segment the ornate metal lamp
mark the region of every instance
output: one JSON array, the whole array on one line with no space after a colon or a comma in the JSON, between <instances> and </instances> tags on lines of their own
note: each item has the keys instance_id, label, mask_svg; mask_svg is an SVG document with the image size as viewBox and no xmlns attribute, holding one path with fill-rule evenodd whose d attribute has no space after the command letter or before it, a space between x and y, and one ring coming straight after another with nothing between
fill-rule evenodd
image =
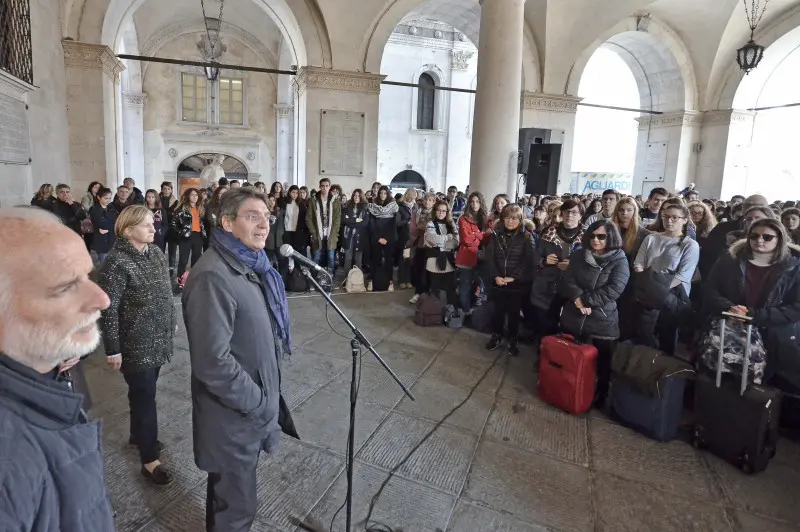
<instances>
[{"instance_id":1,"label":"ornate metal lamp","mask_svg":"<svg viewBox=\"0 0 800 532\"><path fill-rule=\"evenodd\" d=\"M751 33L749 42L741 48L737 50L737 62L740 68L747 74L757 67L764 55L764 47L755 43L754 38L755 31L765 12L769 0L764 0L764 5L762 9L759 0L751 0L751 4L748 10L747 0L742 0L745 8L745 13Z\"/></svg>"}]
</instances>

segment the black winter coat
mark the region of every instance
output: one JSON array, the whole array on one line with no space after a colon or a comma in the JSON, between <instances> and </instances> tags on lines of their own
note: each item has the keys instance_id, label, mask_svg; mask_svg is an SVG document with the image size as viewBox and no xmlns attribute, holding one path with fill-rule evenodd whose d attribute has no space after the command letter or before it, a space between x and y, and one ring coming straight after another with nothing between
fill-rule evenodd
<instances>
[{"instance_id":1,"label":"black winter coat","mask_svg":"<svg viewBox=\"0 0 800 532\"><path fill-rule=\"evenodd\" d=\"M192 232L192 216L191 211L184 209L176 209L170 219L170 232L174 237L176 241L184 240L190 237ZM203 215L200 219L201 234L204 239L207 237L206 226Z\"/></svg>"},{"instance_id":2,"label":"black winter coat","mask_svg":"<svg viewBox=\"0 0 800 532\"><path fill-rule=\"evenodd\" d=\"M537 308L544 310L549 308L554 298L560 294L560 286L563 273L556 265L547 265L545 261L548 255L555 254L561 259L569 259L574 251L580 249L583 232L581 229L570 246L557 235L557 225L551 225L543 230L537 243L534 255L534 262L536 269L531 294L531 302Z\"/></svg>"},{"instance_id":3,"label":"black winter coat","mask_svg":"<svg viewBox=\"0 0 800 532\"><path fill-rule=\"evenodd\" d=\"M630 277L629 265L624 251L620 249L613 251L606 257L599 259L588 249L580 249L573 254L561 284L561 293L567 300L564 305L561 316L561 326L564 331L576 336L587 335L594 337L615 339L619 337L619 320L617 308L617 301L623 293ZM584 306L593 310L589 316L583 315L573 303L579 297Z\"/></svg>"},{"instance_id":4,"label":"black winter coat","mask_svg":"<svg viewBox=\"0 0 800 532\"><path fill-rule=\"evenodd\" d=\"M160 249L153 244L149 244L145 252L139 252L128 240L120 238L116 242L101 268L98 284L110 297L110 306L102 312L101 325L107 355L122 354L122 373L131 373L162 366L171 359L174 332L177 321L173 300L167 261Z\"/></svg>"},{"instance_id":5,"label":"black winter coat","mask_svg":"<svg viewBox=\"0 0 800 532\"><path fill-rule=\"evenodd\" d=\"M514 290L518 287L528 290L533 279L534 269L534 251L531 242L531 234L521 229L512 234L507 233L502 229L497 229L492 234L486 249L485 264L493 287L495 277L511 277L515 281L503 287L494 287L497 289Z\"/></svg>"},{"instance_id":6,"label":"black winter coat","mask_svg":"<svg viewBox=\"0 0 800 532\"><path fill-rule=\"evenodd\" d=\"M112 204L109 204L104 210L100 204L96 202L91 208L89 213L94 229L94 233L92 238L91 249L99 254L106 254L111 250L116 239L114 227L118 214ZM100 228L108 232L104 234L99 233Z\"/></svg>"},{"instance_id":7,"label":"black winter coat","mask_svg":"<svg viewBox=\"0 0 800 532\"><path fill-rule=\"evenodd\" d=\"M759 309L749 309L748 315L753 317L752 323L760 329L767 353L767 367L765 373L765 379L777 374L787 380L795 386L800 388L800 261L792 256L776 265L765 286L768 295L764 307ZM703 314L708 319L720 316L721 312L729 310L732 306L741 305L746 306L744 294L747 259L736 255L743 245L743 241L734 245L716 264L708 278L704 280L704 289Z\"/></svg>"},{"instance_id":8,"label":"black winter coat","mask_svg":"<svg viewBox=\"0 0 800 532\"><path fill-rule=\"evenodd\" d=\"M155 229L154 242L158 247L163 249L165 247L169 226L169 217L166 210L163 207L159 209L151 209L154 219L154 227Z\"/></svg>"},{"instance_id":9,"label":"black winter coat","mask_svg":"<svg viewBox=\"0 0 800 532\"><path fill-rule=\"evenodd\" d=\"M34 196L29 204L52 212L53 208L53 205L56 200L53 196L45 199L38 199Z\"/></svg>"},{"instance_id":10,"label":"black winter coat","mask_svg":"<svg viewBox=\"0 0 800 532\"><path fill-rule=\"evenodd\" d=\"M105 480L99 421L89 422L81 408L83 396L72 391L64 381L56 380L53 373L40 374L0 353L0 456L2 460L0 477L0 529L39 532L107 532L115 529L110 502Z\"/></svg>"},{"instance_id":11,"label":"black winter coat","mask_svg":"<svg viewBox=\"0 0 800 532\"><path fill-rule=\"evenodd\" d=\"M362 202L353 206L347 206L342 208L343 239L343 248L345 251L352 250L354 252L364 251L368 247L370 215L367 209L367 204Z\"/></svg>"},{"instance_id":12,"label":"black winter coat","mask_svg":"<svg viewBox=\"0 0 800 532\"><path fill-rule=\"evenodd\" d=\"M88 215L80 203L75 201L70 205L59 200L55 200L52 205L52 212L61 219L62 223L80 235L82 235L81 226L81 221L87 218Z\"/></svg>"},{"instance_id":13,"label":"black winter coat","mask_svg":"<svg viewBox=\"0 0 800 532\"><path fill-rule=\"evenodd\" d=\"M398 240L401 244L401 247L405 247L410 238L410 227L412 216L412 211L405 203L399 203L398 216L397 222Z\"/></svg>"}]
</instances>

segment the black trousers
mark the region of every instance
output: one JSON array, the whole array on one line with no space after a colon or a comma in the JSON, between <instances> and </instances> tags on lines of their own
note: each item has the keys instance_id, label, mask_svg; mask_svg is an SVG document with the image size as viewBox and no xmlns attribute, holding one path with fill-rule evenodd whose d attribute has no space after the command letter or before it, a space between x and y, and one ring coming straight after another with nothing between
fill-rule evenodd
<instances>
[{"instance_id":1,"label":"black trousers","mask_svg":"<svg viewBox=\"0 0 800 532\"><path fill-rule=\"evenodd\" d=\"M430 283L430 291L433 296L439 296L439 291L444 291L446 295L447 304L454 305L457 309L459 306L459 300L456 291L456 271L446 273L436 273L428 272Z\"/></svg>"},{"instance_id":2,"label":"black trousers","mask_svg":"<svg viewBox=\"0 0 800 532\"><path fill-rule=\"evenodd\" d=\"M179 246L178 242L173 238L169 238L167 241L169 267L173 270L176 266L177 251Z\"/></svg>"},{"instance_id":3,"label":"black trousers","mask_svg":"<svg viewBox=\"0 0 800 532\"><path fill-rule=\"evenodd\" d=\"M177 276L180 277L186 270L190 255L191 253L191 265L194 266L201 256L203 249L203 242L202 233L198 232L192 232L190 238L179 241L179 251Z\"/></svg>"},{"instance_id":4,"label":"black trousers","mask_svg":"<svg viewBox=\"0 0 800 532\"><path fill-rule=\"evenodd\" d=\"M415 294L421 295L428 292L430 288L430 275L426 268L427 257L425 248L417 248L412 259L412 283L415 289Z\"/></svg>"},{"instance_id":5,"label":"black trousers","mask_svg":"<svg viewBox=\"0 0 800 532\"><path fill-rule=\"evenodd\" d=\"M256 457L256 463L245 472L239 473L209 473L207 485L206 516L206 531L211 532L248 532L255 518L257 509L257 478L256 469L258 457Z\"/></svg>"},{"instance_id":6,"label":"black trousers","mask_svg":"<svg viewBox=\"0 0 800 532\"><path fill-rule=\"evenodd\" d=\"M138 446L142 464L152 463L160 458L157 444L158 432L158 424L156 400L157 381L160 371L160 367L131 373L124 373L123 375L128 386L128 396L130 412L130 441Z\"/></svg>"},{"instance_id":7,"label":"black trousers","mask_svg":"<svg viewBox=\"0 0 800 532\"><path fill-rule=\"evenodd\" d=\"M550 302L550 306L546 309L536 308L538 322L537 327L539 338L556 334L560 331L560 316L562 308L565 302L563 298L559 296L555 296Z\"/></svg>"},{"instance_id":8,"label":"black trousers","mask_svg":"<svg viewBox=\"0 0 800 532\"><path fill-rule=\"evenodd\" d=\"M493 285L489 290L489 299L493 302L492 327L492 333L501 337L507 318L508 326L508 338L515 340L519 337L519 327L521 319L521 310L524 304L525 299L529 297L530 291L530 284L518 286L515 290L508 290L500 289Z\"/></svg>"},{"instance_id":9,"label":"black trousers","mask_svg":"<svg viewBox=\"0 0 800 532\"><path fill-rule=\"evenodd\" d=\"M582 340L595 346L598 350L597 371L597 382L595 396L600 403L604 403L607 397L612 370L612 357L619 340L611 339L604 339L585 337Z\"/></svg>"}]
</instances>

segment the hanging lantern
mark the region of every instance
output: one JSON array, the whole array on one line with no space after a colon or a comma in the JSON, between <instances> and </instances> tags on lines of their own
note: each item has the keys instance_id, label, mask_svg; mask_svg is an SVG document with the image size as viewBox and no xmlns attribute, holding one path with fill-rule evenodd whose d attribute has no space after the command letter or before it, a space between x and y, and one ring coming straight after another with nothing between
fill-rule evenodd
<instances>
[{"instance_id":1,"label":"hanging lantern","mask_svg":"<svg viewBox=\"0 0 800 532\"><path fill-rule=\"evenodd\" d=\"M212 83L217 81L220 73L220 68L213 63L204 67L206 78Z\"/></svg>"},{"instance_id":2,"label":"hanging lantern","mask_svg":"<svg viewBox=\"0 0 800 532\"><path fill-rule=\"evenodd\" d=\"M737 50L737 62L740 68L747 74L758 66L764 55L764 47L755 43L752 39L748 43L741 48Z\"/></svg>"}]
</instances>

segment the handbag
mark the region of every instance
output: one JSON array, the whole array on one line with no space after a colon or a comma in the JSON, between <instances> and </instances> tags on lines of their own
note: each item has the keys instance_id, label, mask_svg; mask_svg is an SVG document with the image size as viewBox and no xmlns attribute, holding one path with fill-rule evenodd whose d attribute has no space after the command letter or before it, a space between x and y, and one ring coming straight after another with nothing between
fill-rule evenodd
<instances>
[{"instance_id":1,"label":"handbag","mask_svg":"<svg viewBox=\"0 0 800 532\"><path fill-rule=\"evenodd\" d=\"M90 234L94 233L94 228L91 219L88 217L80 221L80 229L82 234Z\"/></svg>"},{"instance_id":2,"label":"handbag","mask_svg":"<svg viewBox=\"0 0 800 532\"><path fill-rule=\"evenodd\" d=\"M653 309L660 309L666 300L670 292L670 285L673 278L672 274L656 271L651 268L648 268L643 271L636 274L634 281L634 296L636 301L646 308Z\"/></svg>"}]
</instances>

